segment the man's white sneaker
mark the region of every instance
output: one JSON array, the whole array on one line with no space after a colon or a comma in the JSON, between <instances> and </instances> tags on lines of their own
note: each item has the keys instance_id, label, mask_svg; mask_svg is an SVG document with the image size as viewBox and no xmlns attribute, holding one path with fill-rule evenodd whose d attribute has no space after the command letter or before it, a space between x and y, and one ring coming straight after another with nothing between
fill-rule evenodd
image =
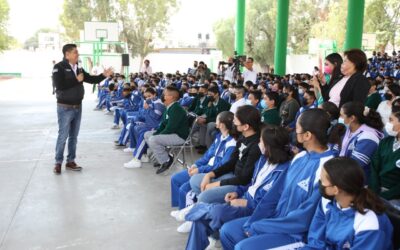
<instances>
[{"instance_id":1,"label":"man's white sneaker","mask_svg":"<svg viewBox=\"0 0 400 250\"><path fill-rule=\"evenodd\" d=\"M140 168L141 166L141 161L135 158L134 158L129 162L124 164L124 167L130 169L136 168Z\"/></svg>"},{"instance_id":2,"label":"man's white sneaker","mask_svg":"<svg viewBox=\"0 0 400 250\"><path fill-rule=\"evenodd\" d=\"M187 207L180 210L175 211L171 212L171 216L175 218L178 222L183 222L185 221L185 217L193 207L193 205L191 205Z\"/></svg>"},{"instance_id":3,"label":"man's white sneaker","mask_svg":"<svg viewBox=\"0 0 400 250\"><path fill-rule=\"evenodd\" d=\"M118 124L114 124L111 128L112 129L119 129L120 128Z\"/></svg>"},{"instance_id":4,"label":"man's white sneaker","mask_svg":"<svg viewBox=\"0 0 400 250\"><path fill-rule=\"evenodd\" d=\"M150 162L150 161L149 157L145 154L143 154L141 158L141 162L146 163Z\"/></svg>"},{"instance_id":5,"label":"man's white sneaker","mask_svg":"<svg viewBox=\"0 0 400 250\"><path fill-rule=\"evenodd\" d=\"M193 222L191 221L187 221L185 222L177 228L177 232L182 233L189 233L191 229Z\"/></svg>"},{"instance_id":6,"label":"man's white sneaker","mask_svg":"<svg viewBox=\"0 0 400 250\"><path fill-rule=\"evenodd\" d=\"M128 148L130 147L123 149L123 152L129 153L134 152L135 148Z\"/></svg>"}]
</instances>

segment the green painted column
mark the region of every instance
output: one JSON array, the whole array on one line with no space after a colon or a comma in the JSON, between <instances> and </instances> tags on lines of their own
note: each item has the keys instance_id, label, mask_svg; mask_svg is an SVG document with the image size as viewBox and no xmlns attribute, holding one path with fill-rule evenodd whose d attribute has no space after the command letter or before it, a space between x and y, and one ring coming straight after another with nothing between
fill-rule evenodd
<instances>
[{"instance_id":1,"label":"green painted column","mask_svg":"<svg viewBox=\"0 0 400 250\"><path fill-rule=\"evenodd\" d=\"M282 76L286 73L286 64L287 46L288 28L289 6L289 0L278 0L277 10L276 29L275 49L274 58L275 74Z\"/></svg>"},{"instance_id":2,"label":"green painted column","mask_svg":"<svg viewBox=\"0 0 400 250\"><path fill-rule=\"evenodd\" d=\"M348 2L347 25L344 47L345 50L356 48L361 49L362 45L363 24L364 14L365 0L352 0Z\"/></svg>"},{"instance_id":3,"label":"green painted column","mask_svg":"<svg viewBox=\"0 0 400 250\"><path fill-rule=\"evenodd\" d=\"M237 0L237 9L236 22L235 43L235 50L237 53L237 55L244 55L244 47L245 39L244 35L245 29L245 9L246 1L244 0Z\"/></svg>"}]
</instances>

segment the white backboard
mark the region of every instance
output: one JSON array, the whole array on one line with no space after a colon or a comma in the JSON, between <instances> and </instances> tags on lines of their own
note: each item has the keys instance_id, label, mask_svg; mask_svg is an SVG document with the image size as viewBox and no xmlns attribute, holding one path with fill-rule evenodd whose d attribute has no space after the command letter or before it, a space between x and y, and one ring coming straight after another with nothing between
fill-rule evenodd
<instances>
[{"instance_id":1,"label":"white backboard","mask_svg":"<svg viewBox=\"0 0 400 250\"><path fill-rule=\"evenodd\" d=\"M84 25L84 40L87 41L99 41L103 37L104 41L115 42L119 41L119 34L118 23L114 22L85 22Z\"/></svg>"}]
</instances>

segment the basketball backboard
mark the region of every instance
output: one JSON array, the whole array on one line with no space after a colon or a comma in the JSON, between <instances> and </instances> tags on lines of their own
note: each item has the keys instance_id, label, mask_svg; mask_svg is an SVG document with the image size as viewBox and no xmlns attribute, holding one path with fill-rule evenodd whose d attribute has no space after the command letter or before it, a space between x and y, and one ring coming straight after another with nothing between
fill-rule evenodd
<instances>
[{"instance_id":1,"label":"basketball backboard","mask_svg":"<svg viewBox=\"0 0 400 250\"><path fill-rule=\"evenodd\" d=\"M85 22L84 25L84 40L87 41L98 41L103 38L103 41L114 42L120 41L119 40L119 36L118 23L114 22Z\"/></svg>"}]
</instances>

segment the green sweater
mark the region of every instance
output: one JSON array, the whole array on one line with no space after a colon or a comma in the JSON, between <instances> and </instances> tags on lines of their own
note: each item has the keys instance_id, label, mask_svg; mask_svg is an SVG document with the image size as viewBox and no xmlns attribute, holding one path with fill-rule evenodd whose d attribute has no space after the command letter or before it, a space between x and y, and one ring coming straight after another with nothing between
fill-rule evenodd
<instances>
[{"instance_id":1,"label":"green sweater","mask_svg":"<svg viewBox=\"0 0 400 250\"><path fill-rule=\"evenodd\" d=\"M261 114L262 116L261 118L263 123L271 125L275 125L279 126L281 123L281 119L279 115L278 109L276 107L274 108L268 109L264 109Z\"/></svg>"},{"instance_id":2,"label":"green sweater","mask_svg":"<svg viewBox=\"0 0 400 250\"><path fill-rule=\"evenodd\" d=\"M400 168L396 166L399 165L400 167L400 149L393 152L393 148L394 138L390 136L382 140L379 144L377 151L376 151L372 160L370 183L369 187L378 194L382 197L388 200L396 199L400 199ZM386 189L383 192L382 188ZM398 165L395 163L399 161Z\"/></svg>"},{"instance_id":3,"label":"green sweater","mask_svg":"<svg viewBox=\"0 0 400 250\"><path fill-rule=\"evenodd\" d=\"M224 100L220 98L219 99L217 105L214 105L214 103L210 104L212 105L208 107L207 108L205 112L206 117L206 121L207 123L211 122L215 122L218 114L224 111L229 111L231 106L229 103Z\"/></svg>"},{"instance_id":4,"label":"green sweater","mask_svg":"<svg viewBox=\"0 0 400 250\"><path fill-rule=\"evenodd\" d=\"M378 92L376 92L367 97L365 104L365 106L366 106L372 109L376 110L381 102L383 100Z\"/></svg>"},{"instance_id":5,"label":"green sweater","mask_svg":"<svg viewBox=\"0 0 400 250\"><path fill-rule=\"evenodd\" d=\"M165 134L176 134L183 139L186 140L187 137L189 133L189 129L188 124L186 111L182 108L178 102L175 102L175 103L165 110L162 117L162 120L159 127L154 134L154 135Z\"/></svg>"},{"instance_id":6,"label":"green sweater","mask_svg":"<svg viewBox=\"0 0 400 250\"><path fill-rule=\"evenodd\" d=\"M193 112L197 115L200 116L204 114L207 109L208 105L208 101L209 101L207 96L204 98L202 102L201 103L201 98L200 98L197 96L196 96L188 110L189 112Z\"/></svg>"}]
</instances>

